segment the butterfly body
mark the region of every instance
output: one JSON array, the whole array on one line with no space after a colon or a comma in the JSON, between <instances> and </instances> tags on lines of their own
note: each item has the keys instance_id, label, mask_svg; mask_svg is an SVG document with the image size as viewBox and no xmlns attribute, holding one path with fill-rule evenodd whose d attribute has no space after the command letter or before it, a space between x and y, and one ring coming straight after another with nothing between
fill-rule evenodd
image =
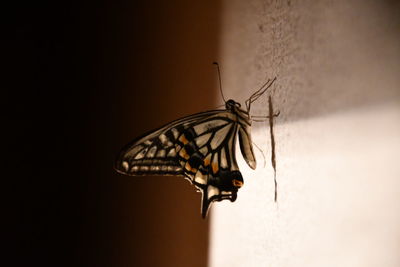
<instances>
[{"instance_id":1,"label":"butterfly body","mask_svg":"<svg viewBox=\"0 0 400 267\"><path fill-rule=\"evenodd\" d=\"M278 116L279 112L266 117L260 116L250 116L251 104L254 102L270 88L276 79L276 78L267 81L245 101L246 110L242 109L240 103L233 100L225 101L221 87L221 78L220 83L221 95L225 102L225 109L202 112L176 120L156 130L150 132L136 139L122 149L115 163L115 169L119 172L126 175L174 175L183 176L193 184L202 194L201 213L204 219L212 202L228 199L232 202L236 200L238 190L243 184L243 178L236 161L235 147L238 138L240 149L244 159L251 169L256 169L256 160L254 155L251 137L251 131L252 117L260 118L270 118ZM217 66L219 77L220 73L218 63L213 63Z\"/></svg>"},{"instance_id":2,"label":"butterfly body","mask_svg":"<svg viewBox=\"0 0 400 267\"><path fill-rule=\"evenodd\" d=\"M248 165L253 169L257 166L253 151L251 137L251 119L248 112L240 108L240 104L230 99L226 104L226 110L214 110L195 114L172 122L133 141L122 149L116 160L115 168L118 172L128 175L176 175L183 176L196 186L203 195L201 213L204 218L212 201L220 201L224 199L235 201L237 197L237 191L243 184L243 179L237 164L235 154L236 140L239 135L240 148L243 156Z\"/></svg>"}]
</instances>

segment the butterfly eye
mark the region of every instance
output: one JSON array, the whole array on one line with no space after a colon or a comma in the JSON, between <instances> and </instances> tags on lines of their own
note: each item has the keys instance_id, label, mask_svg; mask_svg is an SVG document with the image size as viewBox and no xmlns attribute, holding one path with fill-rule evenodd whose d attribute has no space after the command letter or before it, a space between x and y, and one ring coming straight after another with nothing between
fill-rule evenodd
<instances>
[{"instance_id":1,"label":"butterfly eye","mask_svg":"<svg viewBox=\"0 0 400 267\"><path fill-rule=\"evenodd\" d=\"M233 178L232 183L236 188L238 188L242 187L243 183L244 182L234 179Z\"/></svg>"},{"instance_id":2,"label":"butterfly eye","mask_svg":"<svg viewBox=\"0 0 400 267\"><path fill-rule=\"evenodd\" d=\"M241 105L241 104L231 99L226 102L226 107L228 110L232 110L234 106L235 107L239 107L240 109Z\"/></svg>"},{"instance_id":3,"label":"butterfly eye","mask_svg":"<svg viewBox=\"0 0 400 267\"><path fill-rule=\"evenodd\" d=\"M226 104L226 108L229 109L233 106L235 105L235 101L231 99L227 101Z\"/></svg>"}]
</instances>

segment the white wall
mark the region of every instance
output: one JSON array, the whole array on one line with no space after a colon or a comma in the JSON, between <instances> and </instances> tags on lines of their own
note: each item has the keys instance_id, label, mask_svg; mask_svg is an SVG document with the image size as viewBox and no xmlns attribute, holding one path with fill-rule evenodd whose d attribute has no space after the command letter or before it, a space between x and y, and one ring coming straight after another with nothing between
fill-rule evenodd
<instances>
[{"instance_id":1,"label":"white wall","mask_svg":"<svg viewBox=\"0 0 400 267\"><path fill-rule=\"evenodd\" d=\"M274 203L273 171L270 160L270 139L268 123L253 123L253 141L264 150L266 161L265 168L261 153L257 149L258 169L253 171L245 165L239 151L238 156L245 183L238 193L238 199L233 203L226 201L214 204L211 214L210 263L212 267L237 266L400 266L400 76L400 55L399 20L395 16L400 7L388 2L374 1L225 1L222 28L221 62L225 97L243 101L267 79L277 75L278 79L271 91L275 108L282 112L276 120L275 133L277 157L278 203ZM267 94L255 104L253 114L268 114Z\"/></svg>"}]
</instances>

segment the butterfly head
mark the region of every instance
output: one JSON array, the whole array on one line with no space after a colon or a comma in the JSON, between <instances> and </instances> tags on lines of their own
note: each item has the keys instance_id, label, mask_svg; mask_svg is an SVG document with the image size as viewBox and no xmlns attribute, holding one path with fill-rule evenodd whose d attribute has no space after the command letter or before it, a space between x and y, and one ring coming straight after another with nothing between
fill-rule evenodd
<instances>
[{"instance_id":1,"label":"butterfly head","mask_svg":"<svg viewBox=\"0 0 400 267\"><path fill-rule=\"evenodd\" d=\"M225 105L227 110L232 110L232 111L237 109L241 107L241 104L231 99L227 101Z\"/></svg>"}]
</instances>

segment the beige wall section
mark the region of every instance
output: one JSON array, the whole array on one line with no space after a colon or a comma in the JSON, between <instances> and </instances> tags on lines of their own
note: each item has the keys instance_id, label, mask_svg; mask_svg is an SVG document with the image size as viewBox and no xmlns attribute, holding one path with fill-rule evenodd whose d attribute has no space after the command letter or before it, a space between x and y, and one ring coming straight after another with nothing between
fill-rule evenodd
<instances>
[{"instance_id":1,"label":"beige wall section","mask_svg":"<svg viewBox=\"0 0 400 267\"><path fill-rule=\"evenodd\" d=\"M236 1L224 1L220 59L223 72L224 90L226 97L243 101L268 78L279 77L272 91L274 106L281 111L275 130L277 157L278 203L274 203L273 172L270 161L270 145L269 128L266 123L253 124L253 141L263 149L267 159L265 167L261 153L257 150L258 167L255 172L246 166L239 152L238 157L245 182L235 203L225 201L214 204L211 216L210 267L235 266L395 266L400 265L400 152L400 47L398 11L400 5L386 1ZM264 96L254 107L253 114L268 114L267 101L268 97Z\"/></svg>"}]
</instances>

